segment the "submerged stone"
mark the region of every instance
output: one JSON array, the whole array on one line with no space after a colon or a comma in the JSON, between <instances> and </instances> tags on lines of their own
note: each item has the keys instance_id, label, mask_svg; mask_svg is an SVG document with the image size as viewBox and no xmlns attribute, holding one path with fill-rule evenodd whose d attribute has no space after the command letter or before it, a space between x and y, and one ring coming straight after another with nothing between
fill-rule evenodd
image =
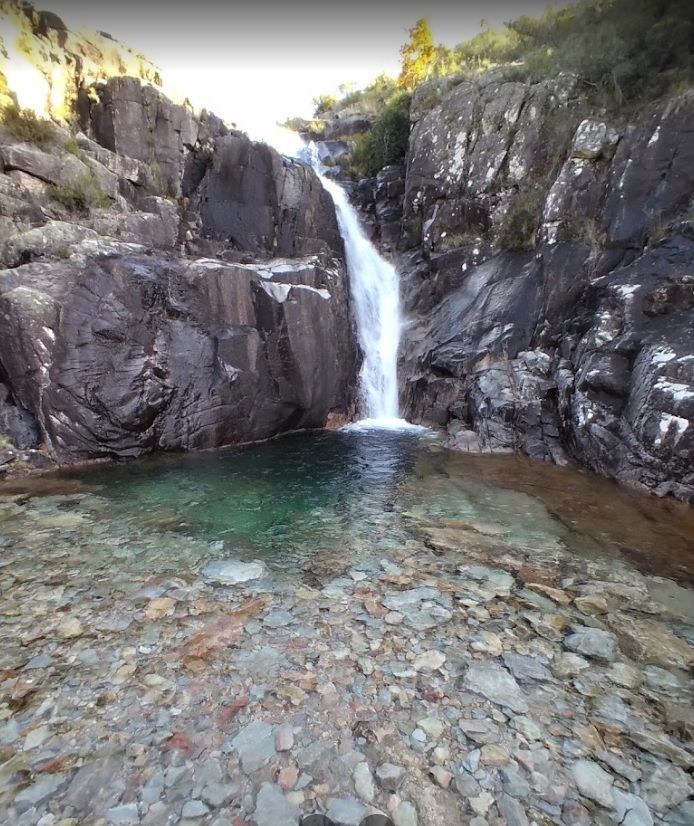
<instances>
[{"instance_id":1,"label":"submerged stone","mask_svg":"<svg viewBox=\"0 0 694 826\"><path fill-rule=\"evenodd\" d=\"M266 566L260 562L245 563L237 560L220 560L207 563L201 571L204 578L213 583L224 585L238 584L263 577L267 572Z\"/></svg>"}]
</instances>

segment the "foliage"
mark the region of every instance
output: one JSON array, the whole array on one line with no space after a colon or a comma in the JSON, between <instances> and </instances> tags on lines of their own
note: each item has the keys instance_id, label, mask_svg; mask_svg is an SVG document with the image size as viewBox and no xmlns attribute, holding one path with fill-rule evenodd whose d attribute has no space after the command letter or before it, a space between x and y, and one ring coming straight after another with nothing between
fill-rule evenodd
<instances>
[{"instance_id":1,"label":"foliage","mask_svg":"<svg viewBox=\"0 0 694 826\"><path fill-rule=\"evenodd\" d=\"M484 69L494 65L519 64L525 76L532 80L553 77L562 72L574 74L585 88L610 103L657 96L682 83L691 83L694 78L694 4L689 0L585 0L574 5L556 10L549 8L539 17L523 15L499 30L488 29L454 49L461 68Z\"/></svg>"},{"instance_id":2,"label":"foliage","mask_svg":"<svg viewBox=\"0 0 694 826\"><path fill-rule=\"evenodd\" d=\"M326 113L334 108L338 102L338 96L331 94L324 94L312 99L315 107L315 117Z\"/></svg>"},{"instance_id":3,"label":"foliage","mask_svg":"<svg viewBox=\"0 0 694 826\"><path fill-rule=\"evenodd\" d=\"M400 162L404 159L409 139L409 118L410 94L405 92L392 97L370 131L357 137L351 159L352 169L358 174L364 176L372 176L385 166Z\"/></svg>"},{"instance_id":4,"label":"foliage","mask_svg":"<svg viewBox=\"0 0 694 826\"><path fill-rule=\"evenodd\" d=\"M90 171L77 176L70 184L60 185L50 185L50 196L72 212L88 212L93 208L105 208L109 206L111 200L101 189L94 175Z\"/></svg>"},{"instance_id":5,"label":"foliage","mask_svg":"<svg viewBox=\"0 0 694 826\"><path fill-rule=\"evenodd\" d=\"M79 145L74 137L70 137L63 145L63 150L73 155L79 159L84 161L86 157L86 154Z\"/></svg>"},{"instance_id":6,"label":"foliage","mask_svg":"<svg viewBox=\"0 0 694 826\"><path fill-rule=\"evenodd\" d=\"M420 18L409 32L410 38L401 48L401 71L398 81L398 86L405 89L412 90L418 85L430 77L436 60L436 50L430 25L426 18Z\"/></svg>"},{"instance_id":7,"label":"foliage","mask_svg":"<svg viewBox=\"0 0 694 826\"><path fill-rule=\"evenodd\" d=\"M394 80L383 72L373 82L363 89L357 90L351 88L353 84L341 84L340 91L344 93L340 99L330 95L323 95L313 100L316 105L315 117L320 117L324 115L339 115L349 109L356 110L364 114L380 114L388 102L396 91L396 85ZM322 105L331 100L334 102L329 107Z\"/></svg>"},{"instance_id":8,"label":"foliage","mask_svg":"<svg viewBox=\"0 0 694 826\"><path fill-rule=\"evenodd\" d=\"M531 250L534 246L536 234L539 228L542 205L544 201L543 193L540 187L535 187L519 192L503 220L500 228L498 242L502 249L517 251Z\"/></svg>"},{"instance_id":9,"label":"foliage","mask_svg":"<svg viewBox=\"0 0 694 826\"><path fill-rule=\"evenodd\" d=\"M31 109L22 109L13 103L4 107L0 115L0 120L15 137L22 141L39 145L48 144L54 137L54 130L50 121L38 118Z\"/></svg>"}]
</instances>

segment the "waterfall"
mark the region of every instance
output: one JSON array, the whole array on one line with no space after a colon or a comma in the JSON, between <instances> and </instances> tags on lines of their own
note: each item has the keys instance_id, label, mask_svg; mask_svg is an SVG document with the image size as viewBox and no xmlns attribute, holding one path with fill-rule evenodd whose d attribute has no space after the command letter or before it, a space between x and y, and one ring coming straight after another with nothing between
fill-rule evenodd
<instances>
[{"instance_id":1,"label":"waterfall","mask_svg":"<svg viewBox=\"0 0 694 826\"><path fill-rule=\"evenodd\" d=\"M344 189L325 175L314 143L306 144L294 133L280 127L262 138L284 153L310 164L318 175L324 187L332 197L335 206L340 232L344 242L352 303L363 360L359 378L360 408L369 425L400 427L412 427L399 417L397 367L397 360L401 329L399 279L394 267L382 257L361 230L356 209L351 205Z\"/></svg>"},{"instance_id":2,"label":"waterfall","mask_svg":"<svg viewBox=\"0 0 694 826\"><path fill-rule=\"evenodd\" d=\"M397 369L397 359L401 327L398 277L394 267L382 258L361 230L356 209L350 204L345 190L333 181L321 176L322 183L334 200L340 231L344 241L351 294L359 342L363 355L363 362L360 374L360 391L363 412L368 419L382 421L399 419Z\"/></svg>"}]
</instances>

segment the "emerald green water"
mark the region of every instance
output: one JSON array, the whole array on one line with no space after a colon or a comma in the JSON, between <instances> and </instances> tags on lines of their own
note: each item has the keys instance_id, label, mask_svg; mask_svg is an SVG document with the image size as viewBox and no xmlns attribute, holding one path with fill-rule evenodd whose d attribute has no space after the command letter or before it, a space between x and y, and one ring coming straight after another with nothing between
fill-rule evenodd
<instances>
[{"instance_id":1,"label":"emerald green water","mask_svg":"<svg viewBox=\"0 0 694 826\"><path fill-rule=\"evenodd\" d=\"M678 503L635 495L589 473L513 456L469 456L444 449L431 434L421 430L350 429L293 434L267 442L208 453L165 455L126 464L54 477L49 491L46 480L16 482L32 499L33 532L59 527L66 514L76 523L60 536L73 537L70 554L79 554L83 568L159 573L192 572L208 559L263 559L272 569L289 571L306 567L315 559L365 560L402 547L431 528L469 528L466 538L485 537L492 553L554 554L568 552L587 561L600 556L614 557L642 570L691 582L694 577L694 510Z\"/></svg>"}]
</instances>

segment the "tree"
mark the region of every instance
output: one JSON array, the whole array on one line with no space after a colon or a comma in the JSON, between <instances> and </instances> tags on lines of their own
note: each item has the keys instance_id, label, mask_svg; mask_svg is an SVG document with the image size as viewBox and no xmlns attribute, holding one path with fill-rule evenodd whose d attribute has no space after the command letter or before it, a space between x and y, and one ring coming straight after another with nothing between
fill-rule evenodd
<instances>
[{"instance_id":1,"label":"tree","mask_svg":"<svg viewBox=\"0 0 694 826\"><path fill-rule=\"evenodd\" d=\"M414 27L409 30L410 37L407 43L403 45L400 51L401 55L401 72L397 82L400 87L411 90L430 76L437 58L437 50L434 44L432 31L427 18L419 18Z\"/></svg>"}]
</instances>

